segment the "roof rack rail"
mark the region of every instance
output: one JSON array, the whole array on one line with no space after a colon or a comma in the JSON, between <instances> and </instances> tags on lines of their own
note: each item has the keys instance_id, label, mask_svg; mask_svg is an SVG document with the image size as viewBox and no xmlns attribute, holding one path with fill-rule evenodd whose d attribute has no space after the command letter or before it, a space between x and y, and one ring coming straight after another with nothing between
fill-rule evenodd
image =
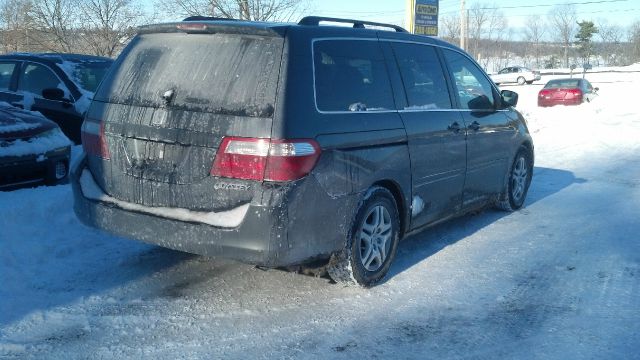
<instances>
[{"instance_id":1,"label":"roof rack rail","mask_svg":"<svg viewBox=\"0 0 640 360\"><path fill-rule=\"evenodd\" d=\"M215 17L203 16L198 15L196 16L190 16L182 20L185 21L236 21L236 19L230 18L219 17Z\"/></svg>"},{"instance_id":2,"label":"roof rack rail","mask_svg":"<svg viewBox=\"0 0 640 360\"><path fill-rule=\"evenodd\" d=\"M407 30L399 26L390 24L381 23L349 19L336 18L326 17L312 16L308 16L301 19L298 23L299 25L318 26L320 22L324 21L329 22L345 23L349 23L353 24L353 28L365 28L365 24L366 25L389 28L393 29L397 32L408 32Z\"/></svg>"}]
</instances>

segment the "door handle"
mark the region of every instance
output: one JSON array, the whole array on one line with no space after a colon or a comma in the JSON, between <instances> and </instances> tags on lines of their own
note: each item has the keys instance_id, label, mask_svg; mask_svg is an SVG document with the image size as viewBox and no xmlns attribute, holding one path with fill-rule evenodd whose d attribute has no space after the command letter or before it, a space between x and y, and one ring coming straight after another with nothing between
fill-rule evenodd
<instances>
[{"instance_id":1,"label":"door handle","mask_svg":"<svg viewBox=\"0 0 640 360\"><path fill-rule=\"evenodd\" d=\"M473 121L472 123L468 125L468 129L475 131L478 131L480 127L480 125L477 121Z\"/></svg>"},{"instance_id":2,"label":"door handle","mask_svg":"<svg viewBox=\"0 0 640 360\"><path fill-rule=\"evenodd\" d=\"M461 129L461 128L458 122L454 122L448 126L448 130L453 132L455 133L459 133Z\"/></svg>"}]
</instances>

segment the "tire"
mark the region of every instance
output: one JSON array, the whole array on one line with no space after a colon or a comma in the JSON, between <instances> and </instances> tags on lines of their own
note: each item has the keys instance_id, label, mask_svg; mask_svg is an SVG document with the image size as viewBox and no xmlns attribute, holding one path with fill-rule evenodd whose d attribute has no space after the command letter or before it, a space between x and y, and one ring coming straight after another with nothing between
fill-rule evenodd
<instances>
[{"instance_id":1,"label":"tire","mask_svg":"<svg viewBox=\"0 0 640 360\"><path fill-rule=\"evenodd\" d=\"M521 76L517 78L517 81L518 85L524 85L526 81L524 77Z\"/></svg>"},{"instance_id":2,"label":"tire","mask_svg":"<svg viewBox=\"0 0 640 360\"><path fill-rule=\"evenodd\" d=\"M531 182L533 169L531 155L527 149L522 147L517 152L512 165L510 168L507 182L503 191L496 205L500 209L507 211L515 211L521 208L524 204L528 191Z\"/></svg>"},{"instance_id":3,"label":"tire","mask_svg":"<svg viewBox=\"0 0 640 360\"><path fill-rule=\"evenodd\" d=\"M383 279L387 273L395 257L399 240L399 231L400 227L399 216L396 203L393 196L387 189L380 187L373 187L367 193L359 206L345 245L343 250L333 255L327 267L327 271L332 279L337 283L347 285L358 285L364 287L371 287Z\"/></svg>"}]
</instances>

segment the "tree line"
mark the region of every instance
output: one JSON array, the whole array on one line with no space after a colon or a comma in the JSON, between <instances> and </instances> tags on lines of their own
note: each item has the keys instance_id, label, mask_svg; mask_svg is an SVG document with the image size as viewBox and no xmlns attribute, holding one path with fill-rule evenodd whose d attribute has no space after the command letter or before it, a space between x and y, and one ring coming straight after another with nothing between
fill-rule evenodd
<instances>
[{"instance_id":1,"label":"tree line","mask_svg":"<svg viewBox=\"0 0 640 360\"><path fill-rule=\"evenodd\" d=\"M168 20L172 21L195 15L263 21L294 21L309 9L311 0L156 0L152 2L140 0L0 0L0 51L5 53L16 52L70 52L115 57L135 34L136 27L145 24ZM593 22L579 18L575 5L560 5L552 8L546 16L529 16L521 30L510 27L507 18L497 5L488 5L477 2L467 10L467 49L487 70L492 71L515 63L536 68L568 67L574 64L580 66L585 63L614 66L631 64L640 61L640 21L626 27L600 20ZM455 44L459 44L461 22L459 15L441 15L439 27L440 37Z\"/></svg>"},{"instance_id":2,"label":"tree line","mask_svg":"<svg viewBox=\"0 0 640 360\"><path fill-rule=\"evenodd\" d=\"M289 21L296 14L303 10L308 0L157 0L153 2L144 2L140 0L0 0L0 51L5 53L18 52L51 52L80 53L111 57L115 57L135 34L137 26L166 20L175 21L188 16L198 15L261 21Z\"/></svg>"},{"instance_id":3,"label":"tree line","mask_svg":"<svg viewBox=\"0 0 640 360\"><path fill-rule=\"evenodd\" d=\"M574 65L580 67L587 63L593 66L614 66L629 65L640 61L640 20L626 27L610 23L603 18L593 21L580 18L574 5L568 4L555 6L545 15L528 17L522 29L515 29L509 26L507 18L497 5L490 5L475 3L468 9L466 18L467 34L467 51L473 56L489 71L495 71L509 65L517 64L541 69L545 68L570 67ZM440 16L440 36L453 44L459 45L461 23L459 14Z\"/></svg>"}]
</instances>

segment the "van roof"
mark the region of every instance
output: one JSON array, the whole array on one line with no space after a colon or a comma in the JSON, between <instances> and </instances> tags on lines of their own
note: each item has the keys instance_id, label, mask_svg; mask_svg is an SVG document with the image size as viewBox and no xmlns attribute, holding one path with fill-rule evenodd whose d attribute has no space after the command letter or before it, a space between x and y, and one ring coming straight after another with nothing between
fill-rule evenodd
<instances>
[{"instance_id":1,"label":"van roof","mask_svg":"<svg viewBox=\"0 0 640 360\"><path fill-rule=\"evenodd\" d=\"M330 32L335 35L337 30L342 30L341 36L353 36L357 33L370 32L377 32L385 38L403 38L410 37L421 42L430 43L452 48L457 48L456 46L434 37L412 34L403 28L397 25L350 19L310 16L303 18L297 23L251 21L200 16L191 16L180 22L176 22L146 25L138 28L140 33L173 32L210 33L237 33L251 35L284 36L289 29L312 28L320 34ZM336 25L338 24L352 24L352 26ZM391 31L380 31L385 28Z\"/></svg>"}]
</instances>

